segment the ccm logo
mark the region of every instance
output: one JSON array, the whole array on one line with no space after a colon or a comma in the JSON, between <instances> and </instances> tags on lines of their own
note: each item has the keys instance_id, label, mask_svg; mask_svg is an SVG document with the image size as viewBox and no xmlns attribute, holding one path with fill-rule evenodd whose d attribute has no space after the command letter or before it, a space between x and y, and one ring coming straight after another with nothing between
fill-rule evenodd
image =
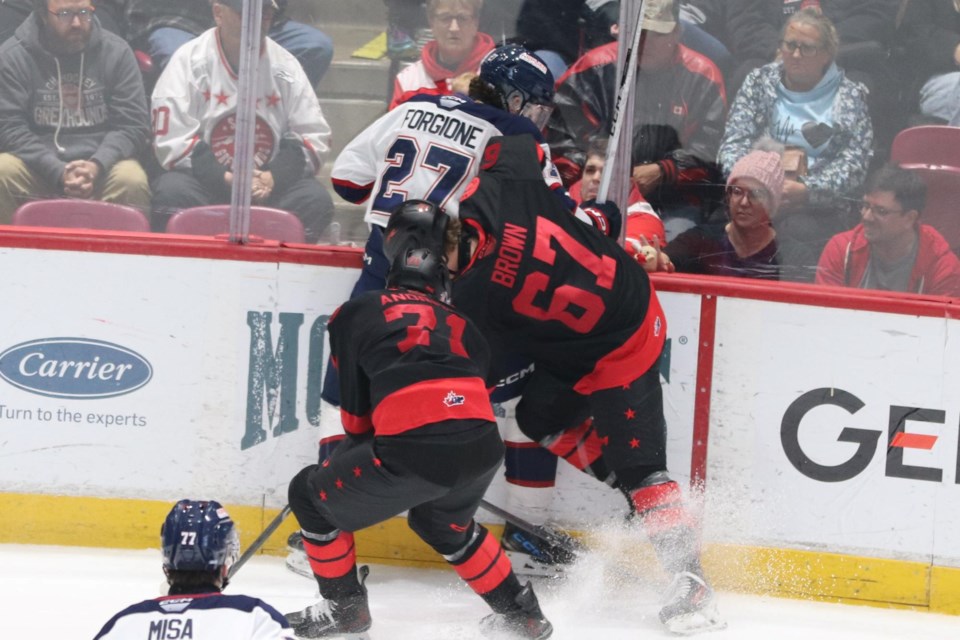
<instances>
[{"instance_id":1,"label":"ccm logo","mask_svg":"<svg viewBox=\"0 0 960 640\"><path fill-rule=\"evenodd\" d=\"M132 350L103 341L81 338L50 338L21 343L0 353L0 377L12 385L28 392L51 397L86 399L111 397L129 393L147 384L152 377L152 367L147 360Z\"/></svg>"},{"instance_id":2,"label":"ccm logo","mask_svg":"<svg viewBox=\"0 0 960 640\"><path fill-rule=\"evenodd\" d=\"M856 444L856 450L844 463L830 466L815 462L801 447L799 435L803 419L812 409L823 406L836 406L852 416L866 405L856 396L842 389L821 388L809 391L792 402L784 414L781 425L781 443L787 458L798 471L809 478L823 482L839 482L852 479L866 469L875 456L883 430L843 427L836 441ZM942 482L943 470L935 468L904 464L904 449L933 450L939 436L912 433L908 432L910 422L945 424L945 411L935 409L892 405L889 410L889 416L884 447L886 461L885 476L935 482ZM960 483L960 456L956 463L955 482Z\"/></svg>"}]
</instances>

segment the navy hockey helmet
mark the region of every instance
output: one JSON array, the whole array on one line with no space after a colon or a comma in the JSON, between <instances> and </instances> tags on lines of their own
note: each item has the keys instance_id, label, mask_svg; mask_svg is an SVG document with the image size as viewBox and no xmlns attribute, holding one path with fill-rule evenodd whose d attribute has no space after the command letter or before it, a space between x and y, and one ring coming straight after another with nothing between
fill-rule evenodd
<instances>
[{"instance_id":1,"label":"navy hockey helmet","mask_svg":"<svg viewBox=\"0 0 960 640\"><path fill-rule=\"evenodd\" d=\"M403 287L426 292L443 301L449 301L450 291L450 274L446 264L445 237L449 218L436 204L423 200L407 200L399 205L390 216L384 237L384 253L390 264L386 281L388 287Z\"/></svg>"},{"instance_id":2,"label":"navy hockey helmet","mask_svg":"<svg viewBox=\"0 0 960 640\"><path fill-rule=\"evenodd\" d=\"M174 505L161 528L163 566L166 571L214 571L223 566L230 567L239 557L239 538L235 524L221 504L212 500L197 501L184 499Z\"/></svg>"},{"instance_id":3,"label":"navy hockey helmet","mask_svg":"<svg viewBox=\"0 0 960 640\"><path fill-rule=\"evenodd\" d=\"M491 87L501 100L500 107L512 113L527 117L539 128L544 128L552 110L552 103L554 96L554 79L547 65L536 55L520 45L509 44L498 47L485 56L481 63L479 76L481 80Z\"/></svg>"}]
</instances>

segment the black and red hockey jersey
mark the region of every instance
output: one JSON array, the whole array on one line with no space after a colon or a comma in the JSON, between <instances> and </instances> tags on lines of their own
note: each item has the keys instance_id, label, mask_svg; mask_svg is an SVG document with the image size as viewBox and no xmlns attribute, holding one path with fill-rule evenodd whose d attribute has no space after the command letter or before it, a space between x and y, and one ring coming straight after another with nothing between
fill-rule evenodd
<instances>
[{"instance_id":1,"label":"black and red hockey jersey","mask_svg":"<svg viewBox=\"0 0 960 640\"><path fill-rule=\"evenodd\" d=\"M476 327L450 307L421 292L403 288L367 292L343 304L329 321L328 327L333 361L339 372L341 391L341 415L344 428L349 434L359 435L372 431L379 436L394 435L444 420L469 419L495 420L486 385L486 379L490 358L487 344Z\"/></svg>"},{"instance_id":2,"label":"black and red hockey jersey","mask_svg":"<svg viewBox=\"0 0 960 640\"><path fill-rule=\"evenodd\" d=\"M477 323L498 350L524 355L583 394L630 383L651 367L662 351L666 330L663 314L645 270L619 246L566 211L541 179L538 147L531 136L494 137L486 147L481 173L468 188L460 206L460 219L480 233L479 249L454 282L453 293L455 306Z\"/></svg>"}]
</instances>

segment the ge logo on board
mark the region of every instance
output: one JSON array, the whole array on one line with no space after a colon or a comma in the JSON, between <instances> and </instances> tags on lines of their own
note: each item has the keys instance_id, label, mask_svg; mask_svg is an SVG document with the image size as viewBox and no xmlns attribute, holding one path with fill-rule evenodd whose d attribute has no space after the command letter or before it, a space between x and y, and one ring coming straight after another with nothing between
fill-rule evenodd
<instances>
[{"instance_id":1,"label":"ge logo on board","mask_svg":"<svg viewBox=\"0 0 960 640\"><path fill-rule=\"evenodd\" d=\"M51 397L82 399L108 398L132 392L146 385L152 377L152 367L146 359L130 349L104 341L84 338L57 337L30 341L16 345L0 353L0 377L13 386L28 392Z\"/></svg>"}]
</instances>

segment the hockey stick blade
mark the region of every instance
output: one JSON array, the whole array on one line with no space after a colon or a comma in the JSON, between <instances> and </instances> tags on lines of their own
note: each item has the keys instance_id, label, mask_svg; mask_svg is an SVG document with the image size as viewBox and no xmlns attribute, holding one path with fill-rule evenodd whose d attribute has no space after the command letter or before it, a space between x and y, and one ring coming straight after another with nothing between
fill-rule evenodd
<instances>
[{"instance_id":1,"label":"hockey stick blade","mask_svg":"<svg viewBox=\"0 0 960 640\"><path fill-rule=\"evenodd\" d=\"M481 498L480 506L491 513L514 525L518 528L528 533L539 537L551 544L575 556L584 552L585 548L577 539L567 535L560 535L553 529L532 523Z\"/></svg>"},{"instance_id":2,"label":"hockey stick blade","mask_svg":"<svg viewBox=\"0 0 960 640\"><path fill-rule=\"evenodd\" d=\"M235 574L266 542L291 512L290 506L286 504L283 508L243 553L240 557L230 568L228 572L228 578L232 578Z\"/></svg>"}]
</instances>

